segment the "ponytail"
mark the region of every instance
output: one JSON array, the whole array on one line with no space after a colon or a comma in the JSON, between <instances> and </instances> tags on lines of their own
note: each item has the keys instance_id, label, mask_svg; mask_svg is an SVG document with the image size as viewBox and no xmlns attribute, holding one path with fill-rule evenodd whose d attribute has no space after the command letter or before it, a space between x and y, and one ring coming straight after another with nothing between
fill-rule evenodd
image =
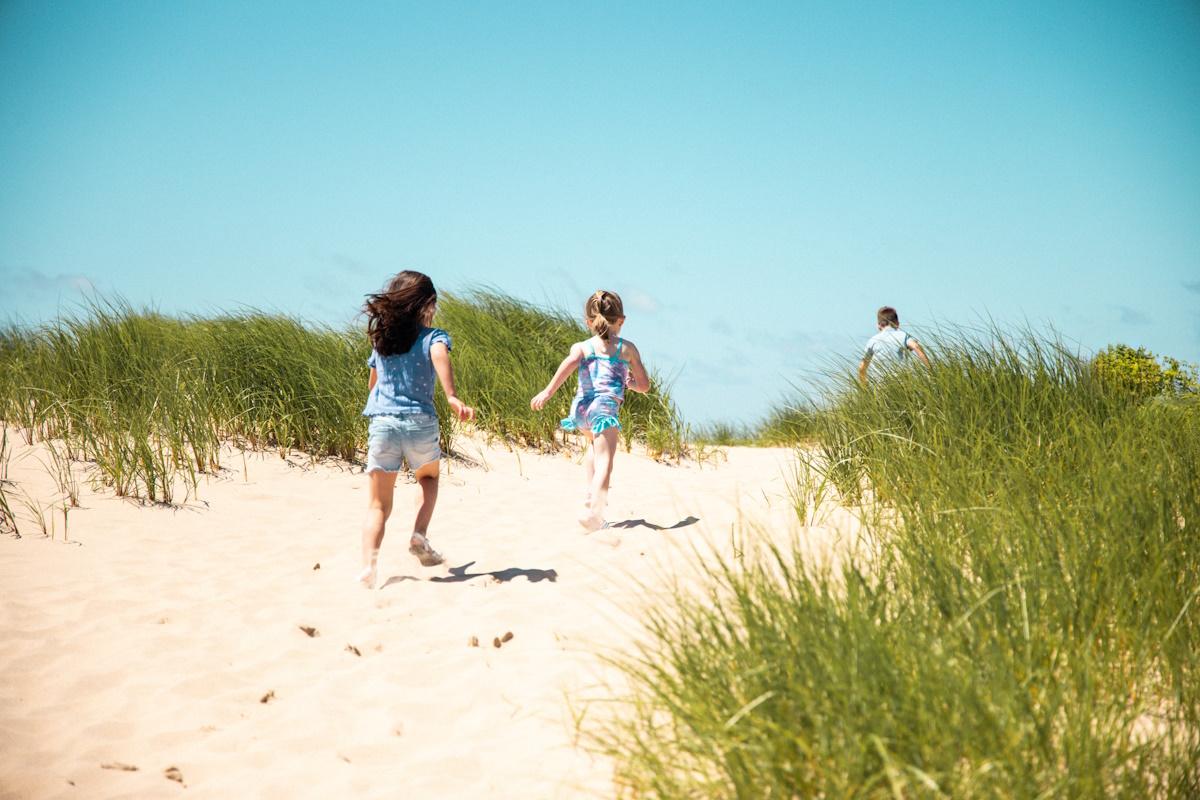
<instances>
[{"instance_id":1,"label":"ponytail","mask_svg":"<svg viewBox=\"0 0 1200 800\"><path fill-rule=\"evenodd\" d=\"M603 316L597 315L589 321L589 327L594 334L605 340L609 339L610 327L608 322Z\"/></svg>"}]
</instances>

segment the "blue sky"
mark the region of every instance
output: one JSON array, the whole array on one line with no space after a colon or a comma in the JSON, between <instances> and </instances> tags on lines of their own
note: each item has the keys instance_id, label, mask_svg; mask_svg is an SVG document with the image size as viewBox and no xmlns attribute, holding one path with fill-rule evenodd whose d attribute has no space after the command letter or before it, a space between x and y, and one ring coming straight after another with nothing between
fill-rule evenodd
<instances>
[{"instance_id":1,"label":"blue sky","mask_svg":"<svg viewBox=\"0 0 1200 800\"><path fill-rule=\"evenodd\" d=\"M364 296L401 268L421 269L446 291L487 283L527 299L574 308L596 287L622 292L629 313L625 332L659 371L675 376L675 396L692 420L754 419L795 385L808 388L831 359L853 356L874 329L874 310L888 302L916 334L947 324L1051 325L1085 351L1120 341L1200 362L1200 6L1194 3L973 3L487 4L14 2L0 2L0 319L40 321L92 290L179 313L259 306L336 324L353 318Z\"/></svg>"}]
</instances>

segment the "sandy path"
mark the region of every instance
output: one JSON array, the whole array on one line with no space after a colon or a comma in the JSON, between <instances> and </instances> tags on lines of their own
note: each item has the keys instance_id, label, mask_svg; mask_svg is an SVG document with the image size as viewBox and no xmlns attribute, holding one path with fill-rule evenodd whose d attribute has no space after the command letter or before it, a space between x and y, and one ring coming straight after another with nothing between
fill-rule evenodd
<instances>
[{"instance_id":1,"label":"sandy path","mask_svg":"<svg viewBox=\"0 0 1200 800\"><path fill-rule=\"evenodd\" d=\"M480 466L450 465L430 536L452 568L422 568L404 550L413 486L401 486L381 565L381 588L369 593L353 585L366 480L361 473L331 465L299 468L271 455L228 456L229 472L200 486L200 497L181 508L144 507L87 489L69 519L70 543L63 543L60 511L55 540L42 536L26 518L23 538L0 537L0 798L145 798L177 796L184 788L163 775L170 766L180 770L189 797L612 797L611 764L579 747L568 699L593 695L598 681L617 679L598 665L597 649L627 646L637 632L636 607L689 565L690 546L709 539L724 548L741 516L766 522L774 537L794 530L816 542L830 538L831 528L796 529L785 485L792 454L778 449L729 449L724 463L673 467L623 452L618 458L608 519L626 525L584 537L572 521L583 472L569 457L510 452L472 440L464 448ZM18 447L9 469L10 491L49 500L57 493L34 448ZM497 650L491 640L510 630L515 637ZM137 766L137 772L101 768L114 762Z\"/></svg>"}]
</instances>

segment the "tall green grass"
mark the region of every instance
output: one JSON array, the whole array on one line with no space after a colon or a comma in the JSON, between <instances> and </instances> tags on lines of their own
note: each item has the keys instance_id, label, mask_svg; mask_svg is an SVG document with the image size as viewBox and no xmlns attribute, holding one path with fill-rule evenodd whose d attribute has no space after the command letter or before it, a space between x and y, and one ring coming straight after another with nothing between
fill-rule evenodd
<instances>
[{"instance_id":1,"label":"tall green grass","mask_svg":"<svg viewBox=\"0 0 1200 800\"><path fill-rule=\"evenodd\" d=\"M7 428L0 429L0 533L19 535L16 519L7 490L8 480L8 468L10 457L10 445Z\"/></svg>"},{"instance_id":2,"label":"tall green grass","mask_svg":"<svg viewBox=\"0 0 1200 800\"><path fill-rule=\"evenodd\" d=\"M814 461L846 501L863 504L865 533L859 554L825 570L806 559L803 544L742 563L710 562L711 595L679 594L673 604L649 612L650 640L623 663L636 688L621 720L597 733L600 743L618 760L620 784L637 797L1200 797L1200 404L1194 396L1140 400L1097 383L1087 363L1043 338L994 336L943 343L933 369L900 369L862 389L849 377L814 418L821 456Z\"/></svg>"},{"instance_id":3,"label":"tall green grass","mask_svg":"<svg viewBox=\"0 0 1200 800\"><path fill-rule=\"evenodd\" d=\"M771 446L788 445L800 442L811 442L817 439L820 428L820 410L812 404L799 401L777 406L771 410L753 433L751 440L754 444Z\"/></svg>"},{"instance_id":4,"label":"tall green grass","mask_svg":"<svg viewBox=\"0 0 1200 800\"><path fill-rule=\"evenodd\" d=\"M98 477L118 494L167 503L196 487L199 475L220 469L221 444L230 441L254 449L298 450L317 458L361 459L367 423L360 413L366 396L368 341L361 328L335 329L254 311L211 317L172 317L110 301L98 303L35 329L10 327L0 332L0 421L24 430L27 439L61 439L66 457L93 462ZM569 346L587 335L562 314L542 310L496 292L482 291L459 297L443 295L436 324L451 331L459 395L478 408L477 427L523 445L560 446L555 430L570 400L569 386L541 415L529 411L529 399L543 387ZM663 452L683 445L681 419L665 391L657 384L650 394L631 398L622 414L625 434ZM441 392L436 394L445 451L452 452L456 426Z\"/></svg>"}]
</instances>

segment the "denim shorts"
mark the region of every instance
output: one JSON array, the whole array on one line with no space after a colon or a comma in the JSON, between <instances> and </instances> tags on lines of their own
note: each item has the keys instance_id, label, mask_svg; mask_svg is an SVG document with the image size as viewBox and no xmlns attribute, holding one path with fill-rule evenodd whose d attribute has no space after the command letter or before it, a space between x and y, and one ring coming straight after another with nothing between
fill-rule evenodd
<instances>
[{"instance_id":1,"label":"denim shorts","mask_svg":"<svg viewBox=\"0 0 1200 800\"><path fill-rule=\"evenodd\" d=\"M390 472L400 472L402 461L406 462L412 471L441 458L438 418L432 414L414 413L403 416L380 415L372 417L368 429L367 472L381 471Z\"/></svg>"}]
</instances>

